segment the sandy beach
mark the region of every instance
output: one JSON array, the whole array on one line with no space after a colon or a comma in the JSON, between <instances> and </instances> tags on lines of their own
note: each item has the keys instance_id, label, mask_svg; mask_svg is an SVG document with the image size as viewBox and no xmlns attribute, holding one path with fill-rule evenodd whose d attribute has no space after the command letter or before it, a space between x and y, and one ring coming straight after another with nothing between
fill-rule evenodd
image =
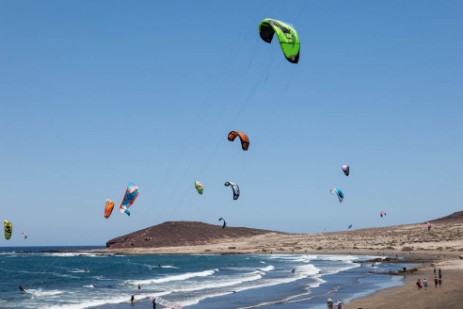
<instances>
[{"instance_id":1,"label":"sandy beach","mask_svg":"<svg viewBox=\"0 0 463 309\"><path fill-rule=\"evenodd\" d=\"M433 267L429 265L420 268L418 272L414 274L406 276L403 286L382 290L367 297L356 299L344 306L345 309L364 309L368 308L381 309L408 308L436 309L447 308L463 308L463 260L451 258L448 260L442 260L434 265L438 268L442 268L442 285L435 286L434 279ZM422 281L425 277L428 281L428 288L417 289L416 283L419 277Z\"/></svg>"}]
</instances>

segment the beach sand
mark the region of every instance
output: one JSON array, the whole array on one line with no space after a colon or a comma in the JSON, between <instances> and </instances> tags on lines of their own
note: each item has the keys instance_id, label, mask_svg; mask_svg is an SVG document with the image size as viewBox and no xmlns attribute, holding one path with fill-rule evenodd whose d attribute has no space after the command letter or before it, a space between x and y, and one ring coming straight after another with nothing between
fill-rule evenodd
<instances>
[{"instance_id":1,"label":"beach sand","mask_svg":"<svg viewBox=\"0 0 463 309\"><path fill-rule=\"evenodd\" d=\"M396 287L382 290L363 298L356 299L344 306L344 309L396 309L403 308L440 309L453 308L458 309L463 308L463 260L452 259L441 261L436 263L436 267L442 269L442 285L435 287L434 278L433 267L428 265L421 267L419 271L412 275L407 275L404 281L404 286ZM428 289L418 289L416 284L419 277L422 281L425 277L428 281Z\"/></svg>"}]
</instances>

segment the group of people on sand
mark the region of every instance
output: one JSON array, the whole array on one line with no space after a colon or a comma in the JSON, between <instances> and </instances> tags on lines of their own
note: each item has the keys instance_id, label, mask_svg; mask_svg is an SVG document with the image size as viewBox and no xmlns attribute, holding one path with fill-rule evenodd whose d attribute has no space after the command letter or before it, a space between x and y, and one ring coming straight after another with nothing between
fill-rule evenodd
<instances>
[{"instance_id":1,"label":"group of people on sand","mask_svg":"<svg viewBox=\"0 0 463 309\"><path fill-rule=\"evenodd\" d=\"M440 267L437 271L435 267L434 267L433 273L434 271L434 280L435 288L442 285L442 271ZM423 288L426 290L428 286L428 282L426 278L425 277L422 281L419 277L416 283L416 285L419 290Z\"/></svg>"},{"instance_id":2,"label":"group of people on sand","mask_svg":"<svg viewBox=\"0 0 463 309\"><path fill-rule=\"evenodd\" d=\"M338 309L342 309L344 304L342 300L338 300L338 301L335 305L334 302L331 298L328 298L327 303L328 309L332 309L336 308ZM333 306L336 305L336 307Z\"/></svg>"}]
</instances>

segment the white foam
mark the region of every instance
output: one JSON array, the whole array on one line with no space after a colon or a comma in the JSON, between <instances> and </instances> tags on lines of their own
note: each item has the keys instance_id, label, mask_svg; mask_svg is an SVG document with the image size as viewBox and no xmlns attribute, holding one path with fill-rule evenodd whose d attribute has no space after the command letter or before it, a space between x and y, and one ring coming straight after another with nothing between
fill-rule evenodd
<instances>
[{"instance_id":1,"label":"white foam","mask_svg":"<svg viewBox=\"0 0 463 309\"><path fill-rule=\"evenodd\" d=\"M262 268L258 268L259 271L268 272L273 270L276 268L272 265L269 265L269 266Z\"/></svg>"},{"instance_id":2,"label":"white foam","mask_svg":"<svg viewBox=\"0 0 463 309\"><path fill-rule=\"evenodd\" d=\"M93 276L91 277L101 281L109 281L114 279L107 278L103 276Z\"/></svg>"},{"instance_id":3,"label":"white foam","mask_svg":"<svg viewBox=\"0 0 463 309\"><path fill-rule=\"evenodd\" d=\"M313 275L318 274L320 273L320 269L311 264L307 264L309 265L305 265L297 266L295 267L292 272L297 276L301 277L305 277Z\"/></svg>"},{"instance_id":4,"label":"white foam","mask_svg":"<svg viewBox=\"0 0 463 309\"><path fill-rule=\"evenodd\" d=\"M329 275L336 274L340 272L355 268L360 267L361 267L361 264L357 263L347 262L346 261L345 266L340 266L333 269L329 269L323 272L322 275Z\"/></svg>"},{"instance_id":5,"label":"white foam","mask_svg":"<svg viewBox=\"0 0 463 309\"><path fill-rule=\"evenodd\" d=\"M191 278L198 277L205 277L213 275L217 270L218 269L213 269L215 270L207 270L199 272L195 272L182 274L170 276L165 277L156 279L134 280L130 280L126 281L127 284L131 284L135 285L142 284L140 285L156 284L169 282L176 281L183 281Z\"/></svg>"},{"instance_id":6,"label":"white foam","mask_svg":"<svg viewBox=\"0 0 463 309\"><path fill-rule=\"evenodd\" d=\"M84 273L89 271L85 269L73 269L71 270L70 271L70 272L75 273Z\"/></svg>"},{"instance_id":7,"label":"white foam","mask_svg":"<svg viewBox=\"0 0 463 309\"><path fill-rule=\"evenodd\" d=\"M178 267L171 265L161 265L161 267L157 266L154 267L162 268L177 269L178 269Z\"/></svg>"},{"instance_id":8,"label":"white foam","mask_svg":"<svg viewBox=\"0 0 463 309\"><path fill-rule=\"evenodd\" d=\"M79 279L80 277L75 276L67 274L63 274L54 272L51 272L50 274L56 277L67 278Z\"/></svg>"},{"instance_id":9,"label":"white foam","mask_svg":"<svg viewBox=\"0 0 463 309\"><path fill-rule=\"evenodd\" d=\"M35 296L50 296L62 294L64 293L64 291L58 290L51 290L45 291L41 289L27 289L27 292L34 295Z\"/></svg>"},{"instance_id":10,"label":"white foam","mask_svg":"<svg viewBox=\"0 0 463 309\"><path fill-rule=\"evenodd\" d=\"M311 288L316 288L320 286L322 284L328 282L318 277L315 277L315 282L309 284L308 287Z\"/></svg>"},{"instance_id":11,"label":"white foam","mask_svg":"<svg viewBox=\"0 0 463 309\"><path fill-rule=\"evenodd\" d=\"M183 307L195 305L199 303L201 301L208 298L218 297L227 295L232 293L234 292L218 292L220 293L208 294L210 295L205 295L198 297L188 299L184 301L182 301L182 305Z\"/></svg>"},{"instance_id":12,"label":"white foam","mask_svg":"<svg viewBox=\"0 0 463 309\"><path fill-rule=\"evenodd\" d=\"M95 299L82 302L82 301L78 300L77 299L78 303L54 305L46 308L51 309L77 309L90 308L97 307L105 305L111 305L125 303L129 303L130 299L131 298L126 295L122 296L112 297L102 297L98 299ZM152 298L152 294L136 294L135 297L135 301L139 301L148 299ZM162 296L170 294L170 292L162 292L158 293L154 293L154 297Z\"/></svg>"},{"instance_id":13,"label":"white foam","mask_svg":"<svg viewBox=\"0 0 463 309\"><path fill-rule=\"evenodd\" d=\"M43 254L47 256L66 257L78 257L82 256L89 257L103 257L108 256L110 255L104 254L99 254L83 252L78 252L80 253L74 252L54 252L52 253L45 253Z\"/></svg>"},{"instance_id":14,"label":"white foam","mask_svg":"<svg viewBox=\"0 0 463 309\"><path fill-rule=\"evenodd\" d=\"M195 282L191 287L187 287L178 289L174 289L174 292L190 292L203 290L215 288L222 288L235 286L243 283L248 282L256 281L262 279L262 274L255 272L236 278L221 279L207 282Z\"/></svg>"}]
</instances>

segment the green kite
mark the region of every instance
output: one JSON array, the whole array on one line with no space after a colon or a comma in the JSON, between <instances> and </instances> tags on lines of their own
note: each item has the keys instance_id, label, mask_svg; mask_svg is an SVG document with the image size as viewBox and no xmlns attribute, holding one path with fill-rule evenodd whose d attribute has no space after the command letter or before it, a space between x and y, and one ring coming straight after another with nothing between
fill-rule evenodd
<instances>
[{"instance_id":1,"label":"green kite","mask_svg":"<svg viewBox=\"0 0 463 309\"><path fill-rule=\"evenodd\" d=\"M259 23L259 33L261 37L265 42L269 43L273 40L274 33L276 33L282 50L287 60L292 63L298 63L299 59L300 43L298 35L295 29L291 26L283 22L274 19L266 18Z\"/></svg>"}]
</instances>

